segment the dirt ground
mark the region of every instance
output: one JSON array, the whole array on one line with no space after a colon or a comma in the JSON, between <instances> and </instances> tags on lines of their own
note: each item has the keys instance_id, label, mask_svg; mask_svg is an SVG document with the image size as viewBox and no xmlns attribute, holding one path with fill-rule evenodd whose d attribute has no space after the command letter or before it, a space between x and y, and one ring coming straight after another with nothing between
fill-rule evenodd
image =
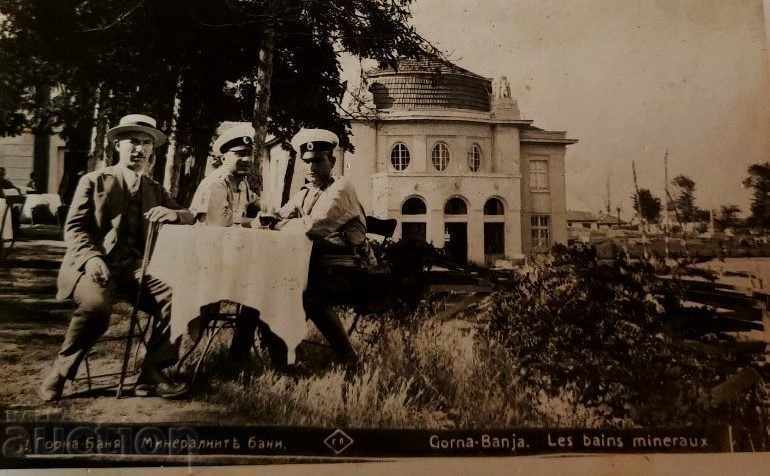
<instances>
[{"instance_id":1,"label":"dirt ground","mask_svg":"<svg viewBox=\"0 0 770 476\"><path fill-rule=\"evenodd\" d=\"M223 408L197 400L166 401L160 398L114 398L115 390L108 387L117 383L117 377L94 379L92 391L87 388L85 365L81 366L77 381L68 383L65 389L65 398L58 403L46 404L38 398L36 391L57 353L67 327L72 303L55 301L56 278L64 247L58 227L34 226L22 229L19 240L0 263L0 373L3 377L0 387L0 409L19 411L29 410L54 415L60 420L99 422L191 422L220 424L231 423ZM119 370L122 351L122 342L98 343L89 359L91 375L115 372ZM126 334L129 304L121 302L114 311L119 316L113 319L108 335L116 336Z\"/></svg>"}]
</instances>

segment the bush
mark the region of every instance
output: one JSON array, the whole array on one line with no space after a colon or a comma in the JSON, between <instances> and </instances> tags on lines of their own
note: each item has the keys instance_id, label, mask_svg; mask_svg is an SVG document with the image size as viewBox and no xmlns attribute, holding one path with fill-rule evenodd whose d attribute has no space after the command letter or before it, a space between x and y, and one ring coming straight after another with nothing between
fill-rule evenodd
<instances>
[{"instance_id":1,"label":"bush","mask_svg":"<svg viewBox=\"0 0 770 476\"><path fill-rule=\"evenodd\" d=\"M681 301L677 287L656 278L652 266L619 258L614 264L600 264L594 248L579 245L571 248L556 246L549 262L519 276L511 286L494 294L490 310L489 338L499 340L519 364L521 383L533 399L538 399L540 391L549 396L568 394L606 424L656 426L678 424L714 424L719 413L702 402L707 398L708 390L724 379L729 364L730 356L717 356L687 346L666 328L666 318L680 309Z\"/></svg>"}]
</instances>

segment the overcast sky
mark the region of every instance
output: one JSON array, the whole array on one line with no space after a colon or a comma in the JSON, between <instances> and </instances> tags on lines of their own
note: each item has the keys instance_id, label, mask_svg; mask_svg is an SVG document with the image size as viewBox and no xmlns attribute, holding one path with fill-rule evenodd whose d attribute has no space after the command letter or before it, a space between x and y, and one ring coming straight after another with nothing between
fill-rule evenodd
<instances>
[{"instance_id":1,"label":"overcast sky","mask_svg":"<svg viewBox=\"0 0 770 476\"><path fill-rule=\"evenodd\" d=\"M750 194L740 186L748 164L770 160L770 94L763 0L415 0L414 25L461 66L488 77L507 76L524 118L533 120L538 127L564 131L581 142L567 149L568 208L599 210L605 208L607 176L611 176L613 207L619 203L628 211L633 188L631 161L636 161L639 185L663 197L663 151L669 149L669 177L683 172L695 180L698 205L711 208L733 202L747 210ZM353 62L346 62L346 75L353 85L359 77Z\"/></svg>"}]
</instances>

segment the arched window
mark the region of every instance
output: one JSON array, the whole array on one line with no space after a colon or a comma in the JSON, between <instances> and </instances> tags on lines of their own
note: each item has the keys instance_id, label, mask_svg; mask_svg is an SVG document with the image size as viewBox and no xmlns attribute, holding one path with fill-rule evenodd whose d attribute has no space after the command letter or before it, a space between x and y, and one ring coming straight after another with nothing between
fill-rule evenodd
<instances>
[{"instance_id":1,"label":"arched window","mask_svg":"<svg viewBox=\"0 0 770 476\"><path fill-rule=\"evenodd\" d=\"M457 197L453 197L448 200L445 205L444 212L447 215L467 215L467 206L464 200Z\"/></svg>"},{"instance_id":2,"label":"arched window","mask_svg":"<svg viewBox=\"0 0 770 476\"><path fill-rule=\"evenodd\" d=\"M401 211L402 215L421 215L427 213L427 208L425 202L421 198L417 197L412 197L407 199L402 206L402 210Z\"/></svg>"},{"instance_id":3,"label":"arched window","mask_svg":"<svg viewBox=\"0 0 770 476\"><path fill-rule=\"evenodd\" d=\"M444 171L447 167L449 163L450 157L448 146L444 142L439 142L434 145L432 150L431 157L433 165L437 171Z\"/></svg>"},{"instance_id":4,"label":"arched window","mask_svg":"<svg viewBox=\"0 0 770 476\"><path fill-rule=\"evenodd\" d=\"M501 200L495 198L491 198L485 203L484 210L484 215L504 215L504 206Z\"/></svg>"},{"instance_id":5,"label":"arched window","mask_svg":"<svg viewBox=\"0 0 770 476\"><path fill-rule=\"evenodd\" d=\"M403 204L401 208L401 240L427 242L427 208L424 200L420 197L409 197Z\"/></svg>"},{"instance_id":6,"label":"arched window","mask_svg":"<svg viewBox=\"0 0 770 476\"><path fill-rule=\"evenodd\" d=\"M494 265L495 261L505 257L505 235L506 231L505 227L504 204L499 198L489 198L484 205L484 246L485 262L490 265Z\"/></svg>"},{"instance_id":7,"label":"arched window","mask_svg":"<svg viewBox=\"0 0 770 476\"><path fill-rule=\"evenodd\" d=\"M410 160L410 153L406 145L402 143L398 143L393 146L391 153L391 163L394 169L399 171L403 171L409 166Z\"/></svg>"},{"instance_id":8,"label":"arched window","mask_svg":"<svg viewBox=\"0 0 770 476\"><path fill-rule=\"evenodd\" d=\"M478 172L480 168L481 162L481 149L478 144L474 143L468 152L468 166L471 172Z\"/></svg>"}]
</instances>

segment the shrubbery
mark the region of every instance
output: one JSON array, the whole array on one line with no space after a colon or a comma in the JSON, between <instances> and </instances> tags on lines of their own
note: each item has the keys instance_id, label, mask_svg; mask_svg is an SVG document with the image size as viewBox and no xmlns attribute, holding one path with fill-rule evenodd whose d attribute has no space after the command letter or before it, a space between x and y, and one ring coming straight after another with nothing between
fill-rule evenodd
<instances>
[{"instance_id":1,"label":"shrubbery","mask_svg":"<svg viewBox=\"0 0 770 476\"><path fill-rule=\"evenodd\" d=\"M300 359L314 368L302 377L279 375L265 369L243 374L234 382L215 383L207 397L225 404L252 423L290 425L411 428L602 427L713 425L723 423L750 430L757 427L758 415L749 398L716 407L710 403L710 390L738 369L730 354L715 354L690 346L667 326L669 316L680 310L681 301L677 285L657 279L651 266L622 259L606 265L598 259L593 247L557 247L547 261L515 275L512 283L492 294L472 319L436 320L441 302L423 302L415 312L391 310L362 320L353 341L364 364L358 371L347 375L319 353L300 352ZM353 315L343 312L348 323Z\"/></svg>"},{"instance_id":2,"label":"shrubbery","mask_svg":"<svg viewBox=\"0 0 770 476\"><path fill-rule=\"evenodd\" d=\"M650 264L621 258L609 264L598 260L594 248L583 246L568 247L556 246L549 260L525 274L519 274L513 284L494 295L490 309L489 339L496 339L505 346L520 366L522 386L536 400L540 392L552 396L568 393L574 396L576 403L586 406L603 425L654 426L715 424L736 415L709 405L709 390L737 370L731 355L710 353L688 345L666 327L667 317L675 314L681 307L680 293L675 285L656 278Z\"/></svg>"}]
</instances>

